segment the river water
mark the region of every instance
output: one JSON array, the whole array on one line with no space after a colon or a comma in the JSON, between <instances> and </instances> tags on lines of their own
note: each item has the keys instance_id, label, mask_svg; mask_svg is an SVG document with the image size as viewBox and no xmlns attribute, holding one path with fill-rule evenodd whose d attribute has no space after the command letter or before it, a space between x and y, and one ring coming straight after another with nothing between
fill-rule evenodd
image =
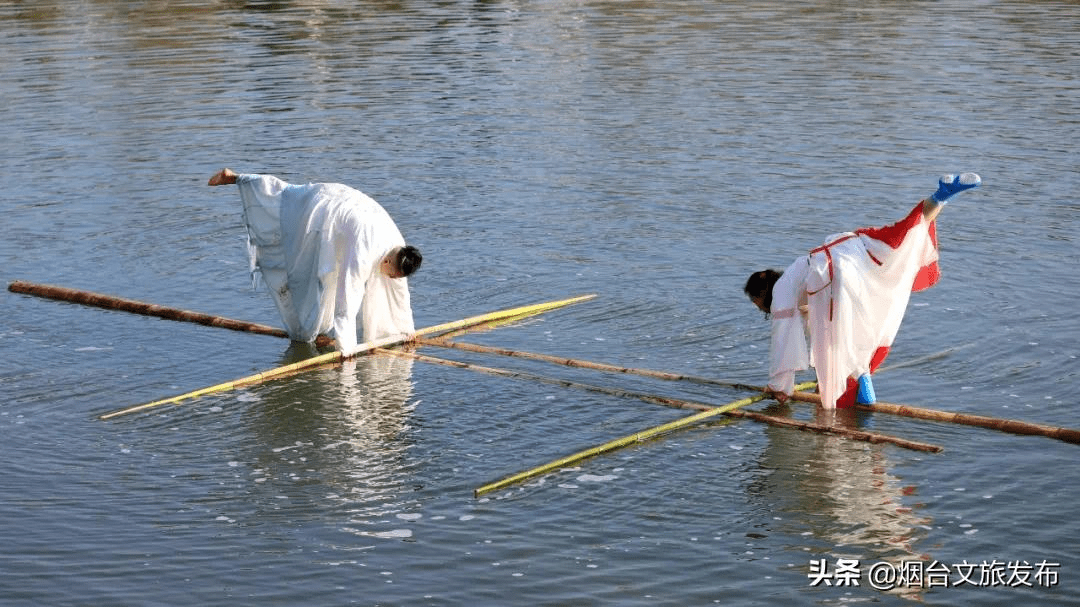
<instances>
[{"instance_id":1,"label":"river water","mask_svg":"<svg viewBox=\"0 0 1080 607\"><path fill-rule=\"evenodd\" d=\"M345 182L379 199L426 261L411 283L417 326L588 292L595 300L459 340L761 385L767 376L768 324L740 292L746 275L765 266L781 267L834 232L894 221L930 192L943 172L978 171L984 185L950 203L939 220L943 281L915 297L876 389L881 400L1078 428L1076 322L1080 112L1080 6L1073 2L973 2L445 1L441 2L0 0L0 163L4 178L0 279L51 283L274 325L280 324L268 294L251 287L236 189L204 186L222 166L293 180ZM687 414L635 400L395 358L373 357L106 423L96 415L266 370L311 353L276 339L44 300L0 292L0 458L0 605L527 605L1080 604L1080 450L1061 441L873 414L847 421L864 429L944 446L938 455L743 422L705 424L593 459L532 482L475 499L477 485ZM746 393L425 348L424 354L719 404ZM875 589L870 573L924 571L924 588ZM856 561L861 578L824 577ZM796 404L790 414L810 419L812 409Z\"/></svg>"}]
</instances>

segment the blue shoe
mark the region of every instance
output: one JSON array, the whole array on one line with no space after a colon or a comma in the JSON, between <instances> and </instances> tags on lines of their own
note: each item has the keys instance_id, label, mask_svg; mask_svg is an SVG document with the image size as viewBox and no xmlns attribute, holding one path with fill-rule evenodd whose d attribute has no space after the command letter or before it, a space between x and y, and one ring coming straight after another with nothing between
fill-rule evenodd
<instances>
[{"instance_id":1,"label":"blue shoe","mask_svg":"<svg viewBox=\"0 0 1080 607\"><path fill-rule=\"evenodd\" d=\"M864 405L870 405L876 402L876 396L870 374L863 374L858 379L858 390L856 398L856 403Z\"/></svg>"},{"instance_id":2,"label":"blue shoe","mask_svg":"<svg viewBox=\"0 0 1080 607\"><path fill-rule=\"evenodd\" d=\"M940 203L946 202L949 198L958 193L978 186L981 182L981 178L976 173L964 173L958 176L950 174L943 175L939 181L939 188L932 196L933 200Z\"/></svg>"}]
</instances>

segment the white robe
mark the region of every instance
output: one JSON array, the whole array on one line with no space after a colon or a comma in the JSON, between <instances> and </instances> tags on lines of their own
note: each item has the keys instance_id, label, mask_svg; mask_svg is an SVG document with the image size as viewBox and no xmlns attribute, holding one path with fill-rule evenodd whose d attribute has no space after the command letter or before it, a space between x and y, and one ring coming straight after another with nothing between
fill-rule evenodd
<instances>
[{"instance_id":1,"label":"white robe","mask_svg":"<svg viewBox=\"0 0 1080 607\"><path fill-rule=\"evenodd\" d=\"M394 335L411 334L414 329L407 278L390 279L378 267L387 252L406 243L387 212L375 201L361 192L340 184L292 185L270 175L240 175L237 180L249 236L249 252L253 274L256 269L268 286L290 337L296 341L311 342L320 334L332 334L342 352L351 353L357 346L357 317L361 317L364 340L369 341Z\"/></svg>"},{"instance_id":2,"label":"white robe","mask_svg":"<svg viewBox=\"0 0 1080 607\"><path fill-rule=\"evenodd\" d=\"M774 285L771 304L772 330L770 353L770 388L789 394L793 392L795 372L814 366L824 407L833 409L849 387L848 379L873 372L887 354L902 321L911 293L935 284L938 277L936 236L934 224L923 219L921 203L903 220L891 226L835 235L822 246L795 260ZM807 346L807 332L810 338L809 352Z\"/></svg>"}]
</instances>

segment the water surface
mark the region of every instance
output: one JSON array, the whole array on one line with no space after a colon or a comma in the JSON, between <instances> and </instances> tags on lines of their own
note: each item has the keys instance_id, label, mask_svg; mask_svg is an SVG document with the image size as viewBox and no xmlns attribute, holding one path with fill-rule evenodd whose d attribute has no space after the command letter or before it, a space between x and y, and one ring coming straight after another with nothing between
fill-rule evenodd
<instances>
[{"instance_id":1,"label":"water surface","mask_svg":"<svg viewBox=\"0 0 1080 607\"><path fill-rule=\"evenodd\" d=\"M340 181L379 199L426 258L412 285L417 326L585 292L598 299L524 323L462 338L480 343L760 384L767 373L767 324L740 292L749 272L788 262L835 231L891 222L932 191L941 172L977 170L984 186L951 202L939 221L944 281L915 297L877 390L886 401L1080 428L1075 407L1078 189L1080 8L1069 2L668 2L88 2L0 2L0 81L4 227L0 279L52 283L276 325L271 298L250 286L237 193L203 185L222 166L299 181ZM0 490L0 602L5 604L572 605L833 604L843 602L1008 605L1077 605L1076 445L872 414L855 421L865 429L945 446L938 456L740 421L708 424L583 463L535 482L475 500L472 490L485 482L686 414L639 401L397 359L370 358L105 424L97 414L247 375L308 354L281 341L0 293L3 480ZM811 560L878 562L1059 563L1059 584L966 585L917 591L810 585ZM427 354L719 404L741 397L741 392L428 349Z\"/></svg>"}]
</instances>

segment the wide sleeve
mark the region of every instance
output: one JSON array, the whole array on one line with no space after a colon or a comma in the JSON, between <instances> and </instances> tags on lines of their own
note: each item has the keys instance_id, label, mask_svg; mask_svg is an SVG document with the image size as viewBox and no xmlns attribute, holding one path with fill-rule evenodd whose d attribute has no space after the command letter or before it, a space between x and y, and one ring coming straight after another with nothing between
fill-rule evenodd
<instances>
[{"instance_id":1,"label":"wide sleeve","mask_svg":"<svg viewBox=\"0 0 1080 607\"><path fill-rule=\"evenodd\" d=\"M806 337L806 323L799 306L806 301L805 280L809 265L805 255L792 263L773 287L771 311L772 323L770 350L770 375L769 388L790 395L794 392L794 372L808 368L809 360Z\"/></svg>"},{"instance_id":2,"label":"wide sleeve","mask_svg":"<svg viewBox=\"0 0 1080 607\"><path fill-rule=\"evenodd\" d=\"M256 246L276 246L281 244L281 195L289 184L271 175L244 174L237 177L237 184L243 205L244 217L251 241Z\"/></svg>"},{"instance_id":3,"label":"wide sleeve","mask_svg":"<svg viewBox=\"0 0 1080 607\"><path fill-rule=\"evenodd\" d=\"M314 335L309 335L300 317L301 312L290 288L288 236L284 231L281 219L284 207L288 206L286 193L291 188L288 183L271 175L243 174L237 177L237 184L243 205L243 214L248 236L247 247L253 286L257 284L257 277L261 275L278 309L286 329L292 339L303 341Z\"/></svg>"}]
</instances>

